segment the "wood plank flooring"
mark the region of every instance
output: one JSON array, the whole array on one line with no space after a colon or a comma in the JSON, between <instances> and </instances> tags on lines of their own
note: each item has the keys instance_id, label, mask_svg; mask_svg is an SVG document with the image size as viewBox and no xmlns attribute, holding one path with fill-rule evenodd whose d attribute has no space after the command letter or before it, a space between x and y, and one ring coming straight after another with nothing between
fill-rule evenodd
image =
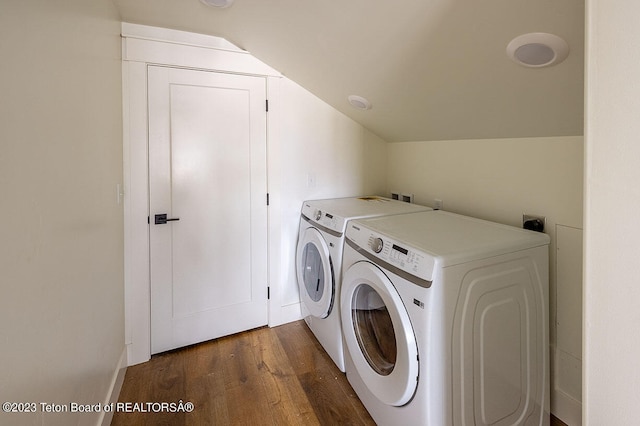
<instances>
[{"instance_id":1,"label":"wood plank flooring","mask_svg":"<svg viewBox=\"0 0 640 426\"><path fill-rule=\"evenodd\" d=\"M325 352L302 320L281 326L253 330L153 356L149 362L128 368L118 402L130 404L127 410L114 413L112 426L163 425L248 425L252 426L273 425L375 425L346 379ZM190 412L156 412L159 405L151 406L146 403L180 403L192 402L195 408ZM551 426L567 426L552 416Z\"/></svg>"},{"instance_id":2,"label":"wood plank flooring","mask_svg":"<svg viewBox=\"0 0 640 426\"><path fill-rule=\"evenodd\" d=\"M375 425L342 373L324 351L302 320L279 327L258 329L153 356L149 362L128 368L119 398L119 402L144 403L191 401L195 407L191 413L116 412L111 425L279 425Z\"/></svg>"}]
</instances>

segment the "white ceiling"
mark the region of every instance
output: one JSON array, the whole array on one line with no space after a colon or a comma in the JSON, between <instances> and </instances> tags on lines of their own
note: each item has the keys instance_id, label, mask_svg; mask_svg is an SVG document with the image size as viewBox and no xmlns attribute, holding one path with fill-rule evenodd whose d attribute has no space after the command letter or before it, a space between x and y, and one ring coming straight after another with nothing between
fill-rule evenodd
<instances>
[{"instance_id":1,"label":"white ceiling","mask_svg":"<svg viewBox=\"0 0 640 426\"><path fill-rule=\"evenodd\" d=\"M404 0L400 1L366 0L327 1L309 0L238 0L228 9L212 9L195 0L113 0L123 21L220 36L246 50L389 142L410 141L583 135L584 0ZM549 32L564 38L570 47L569 57L560 64L545 68L527 68L512 62L505 54L506 46L515 36L530 32ZM370 111L356 110L348 104L347 97L353 94L367 97L374 105Z\"/></svg>"}]
</instances>

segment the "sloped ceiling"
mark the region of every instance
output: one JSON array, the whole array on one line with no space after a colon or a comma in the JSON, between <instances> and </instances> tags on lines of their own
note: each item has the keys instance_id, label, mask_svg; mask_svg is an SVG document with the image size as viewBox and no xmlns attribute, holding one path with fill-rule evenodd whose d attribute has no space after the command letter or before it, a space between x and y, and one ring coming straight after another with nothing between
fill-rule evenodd
<instances>
[{"instance_id":1,"label":"sloped ceiling","mask_svg":"<svg viewBox=\"0 0 640 426\"><path fill-rule=\"evenodd\" d=\"M372 0L323 1L301 0L238 0L228 9L213 9L196 0L113 0L125 22L182 30L222 37L244 49L389 142L439 140L583 135L584 0L410 0L394 1ZM532 32L554 33L566 40L570 49L568 58L560 64L544 68L527 68L512 62L505 53L507 44L516 36ZM367 97L374 107L362 112L350 106L346 98L353 94Z\"/></svg>"}]
</instances>

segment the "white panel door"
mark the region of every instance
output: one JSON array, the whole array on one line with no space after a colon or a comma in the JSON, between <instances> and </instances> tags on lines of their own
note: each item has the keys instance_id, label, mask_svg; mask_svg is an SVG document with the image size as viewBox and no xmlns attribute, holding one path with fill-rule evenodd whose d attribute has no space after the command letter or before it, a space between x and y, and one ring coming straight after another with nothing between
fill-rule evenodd
<instances>
[{"instance_id":1,"label":"white panel door","mask_svg":"<svg viewBox=\"0 0 640 426\"><path fill-rule=\"evenodd\" d=\"M265 78L150 66L148 74L149 124L149 176L151 307L151 352L156 353L261 326L267 324L267 217L266 194L266 83ZM156 224L156 215L166 214L167 222Z\"/></svg>"}]
</instances>

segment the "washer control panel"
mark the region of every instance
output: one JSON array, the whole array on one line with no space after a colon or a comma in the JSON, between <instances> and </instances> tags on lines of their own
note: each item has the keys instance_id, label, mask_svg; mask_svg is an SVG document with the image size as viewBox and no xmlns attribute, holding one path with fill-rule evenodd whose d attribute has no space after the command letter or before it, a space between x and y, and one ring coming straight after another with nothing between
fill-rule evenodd
<instances>
[{"instance_id":1,"label":"washer control panel","mask_svg":"<svg viewBox=\"0 0 640 426\"><path fill-rule=\"evenodd\" d=\"M417 250L406 244L395 240L383 234L367 228L356 222L350 222L347 232L347 238L363 250L385 262L410 274L428 281L432 281L435 264L435 258L427 253Z\"/></svg>"}]
</instances>

